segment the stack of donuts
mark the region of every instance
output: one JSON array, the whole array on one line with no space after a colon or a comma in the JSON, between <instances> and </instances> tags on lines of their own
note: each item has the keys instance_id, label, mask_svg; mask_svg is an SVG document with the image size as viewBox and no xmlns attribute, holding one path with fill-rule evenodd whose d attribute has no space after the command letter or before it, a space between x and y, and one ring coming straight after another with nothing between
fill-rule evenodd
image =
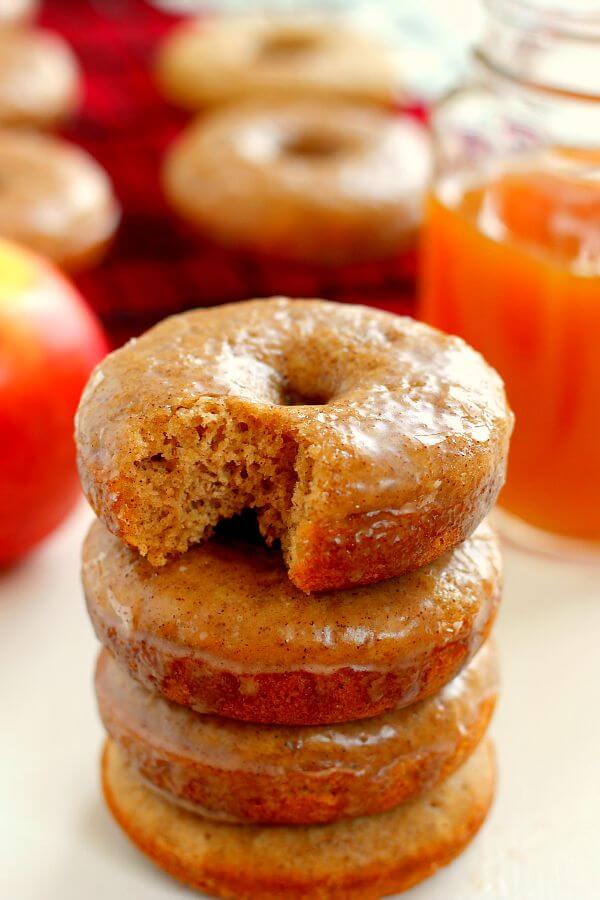
<instances>
[{"instance_id":1,"label":"stack of donuts","mask_svg":"<svg viewBox=\"0 0 600 900\"><path fill-rule=\"evenodd\" d=\"M447 863L464 848L486 817L494 791L494 760L486 732L497 695L495 647L487 641L500 600L501 569L497 540L484 520L503 481L512 422L500 378L463 342L411 320L371 309L322 301L273 298L184 313L167 320L103 360L89 382L78 413L77 436L81 482L97 516L83 548L83 581L88 611L103 648L96 671L97 699L108 737L101 766L106 804L127 834L159 866L198 889L229 898L375 898L408 888Z\"/></svg>"}]
</instances>

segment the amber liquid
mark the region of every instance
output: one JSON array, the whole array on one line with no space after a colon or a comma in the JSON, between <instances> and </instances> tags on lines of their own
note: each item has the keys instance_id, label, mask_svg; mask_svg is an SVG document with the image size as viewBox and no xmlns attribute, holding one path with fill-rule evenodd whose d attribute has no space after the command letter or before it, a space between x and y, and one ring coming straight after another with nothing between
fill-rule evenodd
<instances>
[{"instance_id":1,"label":"amber liquid","mask_svg":"<svg viewBox=\"0 0 600 900\"><path fill-rule=\"evenodd\" d=\"M431 324L461 336L478 349L502 375L517 419L510 452L508 479L499 501L504 508L529 524L544 530L588 541L600 541L600 181L532 166L503 174L483 184L445 183L428 201L423 252L421 317Z\"/></svg>"}]
</instances>

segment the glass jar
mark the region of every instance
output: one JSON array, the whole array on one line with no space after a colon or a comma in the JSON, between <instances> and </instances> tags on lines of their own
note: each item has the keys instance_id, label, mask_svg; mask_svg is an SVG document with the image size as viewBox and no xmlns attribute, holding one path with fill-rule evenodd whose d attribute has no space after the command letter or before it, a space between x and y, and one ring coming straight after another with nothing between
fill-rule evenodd
<instances>
[{"instance_id":1,"label":"glass jar","mask_svg":"<svg viewBox=\"0 0 600 900\"><path fill-rule=\"evenodd\" d=\"M460 335L479 350L503 376L516 418L506 485L500 497L501 507L509 513L513 534L542 546L600 552L600 3L581 0L487 0L487 25L474 55L473 76L466 86L447 97L432 114L437 153L437 172L427 205L422 258L421 318L447 331Z\"/></svg>"}]
</instances>

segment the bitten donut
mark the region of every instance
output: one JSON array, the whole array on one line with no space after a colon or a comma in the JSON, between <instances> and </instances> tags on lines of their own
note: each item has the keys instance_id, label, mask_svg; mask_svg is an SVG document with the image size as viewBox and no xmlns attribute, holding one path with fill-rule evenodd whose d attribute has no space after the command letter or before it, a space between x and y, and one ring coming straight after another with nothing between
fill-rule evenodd
<instances>
[{"instance_id":1,"label":"bitten donut","mask_svg":"<svg viewBox=\"0 0 600 900\"><path fill-rule=\"evenodd\" d=\"M214 539L188 551L186 555L158 570L95 522L87 536L83 551L83 583L88 611L98 637L141 684L195 710L253 722L296 725L341 722L374 716L429 697L454 677L482 645L492 625L500 597L501 575L498 544L488 526L484 524L464 543L421 570L379 584L313 596L303 594L289 581L278 551L229 539Z\"/></svg>"},{"instance_id":2,"label":"bitten donut","mask_svg":"<svg viewBox=\"0 0 600 900\"><path fill-rule=\"evenodd\" d=\"M67 270L78 270L94 264L104 253L116 229L119 218L119 210L108 176L95 160L81 149L53 136L0 129L0 236L14 240L51 259Z\"/></svg>"},{"instance_id":3,"label":"bitten donut","mask_svg":"<svg viewBox=\"0 0 600 900\"><path fill-rule=\"evenodd\" d=\"M490 509L503 482L512 419L499 376L463 341L411 320L359 306L278 298L233 304L174 316L109 356L97 367L82 397L77 420L80 477L93 508L115 534L158 566L209 535L217 523L249 507L256 511L260 528L268 542L280 540L291 580L303 591L335 589L391 578L428 563L469 535Z\"/></svg>"},{"instance_id":4,"label":"bitten donut","mask_svg":"<svg viewBox=\"0 0 600 900\"><path fill-rule=\"evenodd\" d=\"M0 29L0 126L25 126L35 128L54 128L75 112L79 104L81 95L81 79L79 65L71 48L58 34L37 29Z\"/></svg>"},{"instance_id":5,"label":"bitten donut","mask_svg":"<svg viewBox=\"0 0 600 900\"><path fill-rule=\"evenodd\" d=\"M0 28L5 28L23 24L30 21L34 17L38 10L39 4L38 0L3 0L0 4Z\"/></svg>"},{"instance_id":6,"label":"bitten donut","mask_svg":"<svg viewBox=\"0 0 600 900\"><path fill-rule=\"evenodd\" d=\"M466 759L486 731L495 703L498 679L496 653L488 642L458 676L434 696L412 706L375 718L328 727L299 727L255 726L212 716L203 716L143 689L104 649L98 661L95 685L101 717L110 736L118 743L128 761L148 785L193 812L220 820L274 824L315 824L382 812L419 795L445 779Z\"/></svg>"},{"instance_id":7,"label":"bitten donut","mask_svg":"<svg viewBox=\"0 0 600 900\"><path fill-rule=\"evenodd\" d=\"M492 802L495 783L495 768L492 746L486 740L456 773L423 797L379 815L348 820L329 825L280 827L240 825L211 822L173 805L148 789L127 765L117 745L107 742L102 763L102 777L105 799L112 814L130 839L161 868L190 886L220 897L242 900L287 900L313 898L320 900L371 900L409 888L450 862L467 845L482 824Z\"/></svg>"},{"instance_id":8,"label":"bitten donut","mask_svg":"<svg viewBox=\"0 0 600 900\"><path fill-rule=\"evenodd\" d=\"M248 103L216 113L191 125L167 153L163 174L165 194L177 213L211 239L226 246L298 262L334 265L390 257L414 245L421 218L423 197L431 174L432 159L429 137L423 126L414 120L363 107L286 102L263 104Z\"/></svg>"},{"instance_id":9,"label":"bitten donut","mask_svg":"<svg viewBox=\"0 0 600 900\"><path fill-rule=\"evenodd\" d=\"M271 15L232 15L187 22L174 29L161 47L157 61L157 78L163 93L175 104L193 110L250 97L292 99L299 97L348 99L377 104L392 105L397 89L397 75L394 58L384 45L354 29L337 17L294 17Z\"/></svg>"}]
</instances>

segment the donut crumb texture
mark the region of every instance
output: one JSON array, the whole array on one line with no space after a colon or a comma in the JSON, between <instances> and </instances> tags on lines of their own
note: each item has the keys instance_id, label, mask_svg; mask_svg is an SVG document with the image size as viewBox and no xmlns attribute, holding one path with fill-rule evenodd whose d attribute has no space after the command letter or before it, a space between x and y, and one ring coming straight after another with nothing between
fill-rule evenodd
<instances>
[{"instance_id":1,"label":"donut crumb texture","mask_svg":"<svg viewBox=\"0 0 600 900\"><path fill-rule=\"evenodd\" d=\"M77 421L78 466L85 495L111 532L159 566L210 536L217 524L247 510L255 511L260 532L269 545L279 540L291 582L303 591L321 591L377 582L419 568L466 538L486 515L503 481L512 419L499 377L464 343L411 320L362 307L321 301L272 298L198 310L171 318L106 358L92 376L81 400Z\"/></svg>"},{"instance_id":2,"label":"donut crumb texture","mask_svg":"<svg viewBox=\"0 0 600 900\"><path fill-rule=\"evenodd\" d=\"M218 523L250 509L256 510L259 529L268 545L280 539L285 554L289 546L289 534L310 478L310 460L300 453L294 435L283 429L278 430L247 414L233 415L230 406L220 399L197 408L179 409L156 433L146 436L153 452L134 462L131 495L138 498L139 508L130 537L152 564L163 565L171 555L184 552L189 546L210 536Z\"/></svg>"}]
</instances>

